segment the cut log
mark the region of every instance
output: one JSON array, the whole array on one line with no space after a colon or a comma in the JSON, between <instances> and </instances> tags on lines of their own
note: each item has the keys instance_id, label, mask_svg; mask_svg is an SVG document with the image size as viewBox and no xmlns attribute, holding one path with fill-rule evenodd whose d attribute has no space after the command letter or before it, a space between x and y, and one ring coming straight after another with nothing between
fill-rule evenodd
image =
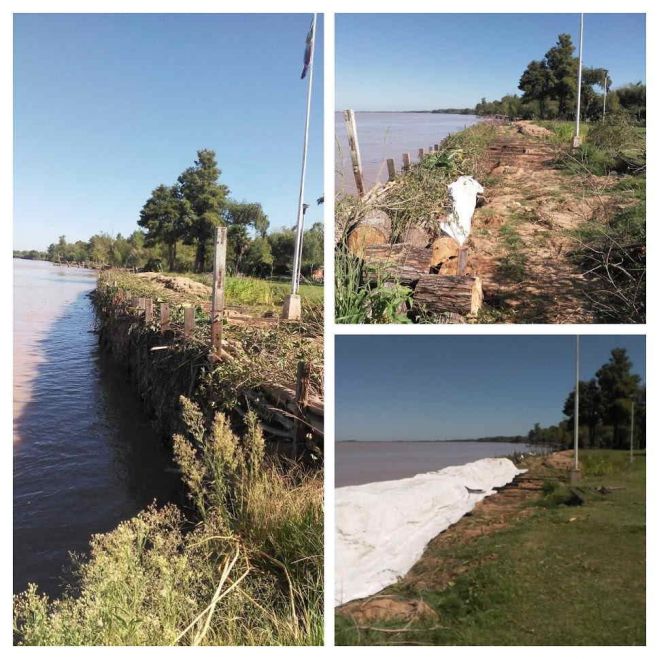
<instances>
[{"instance_id":1,"label":"cut log","mask_svg":"<svg viewBox=\"0 0 659 659\"><path fill-rule=\"evenodd\" d=\"M463 315L477 314L480 309L483 301L482 285L479 277L435 275L423 275L418 281L414 294L414 303L431 313L457 313Z\"/></svg>"},{"instance_id":2,"label":"cut log","mask_svg":"<svg viewBox=\"0 0 659 659\"><path fill-rule=\"evenodd\" d=\"M376 245L386 245L388 242L388 236L382 231L376 227L365 225L359 225L350 232L347 241L347 245L350 252L359 257L363 257L364 250L367 246Z\"/></svg>"},{"instance_id":3,"label":"cut log","mask_svg":"<svg viewBox=\"0 0 659 659\"><path fill-rule=\"evenodd\" d=\"M431 241L428 233L424 228L417 226L411 225L406 228L402 237L403 242L410 244L416 247L427 247Z\"/></svg>"},{"instance_id":4,"label":"cut log","mask_svg":"<svg viewBox=\"0 0 659 659\"><path fill-rule=\"evenodd\" d=\"M460 246L452 237L444 235L435 240L432 245L432 255L431 266L436 267L440 266L450 259L457 259Z\"/></svg>"},{"instance_id":5,"label":"cut log","mask_svg":"<svg viewBox=\"0 0 659 659\"><path fill-rule=\"evenodd\" d=\"M421 248L405 243L401 243L393 245L377 245L369 246L364 249L364 278L368 281L375 281L382 279L408 285L414 284L423 275L429 273L432 250L428 248Z\"/></svg>"}]
</instances>

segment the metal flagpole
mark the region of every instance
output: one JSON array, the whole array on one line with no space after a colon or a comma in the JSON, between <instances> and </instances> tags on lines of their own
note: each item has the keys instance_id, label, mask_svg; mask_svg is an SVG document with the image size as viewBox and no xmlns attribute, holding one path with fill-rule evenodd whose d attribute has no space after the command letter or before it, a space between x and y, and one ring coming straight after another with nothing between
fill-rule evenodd
<instances>
[{"instance_id":1,"label":"metal flagpole","mask_svg":"<svg viewBox=\"0 0 659 659\"><path fill-rule=\"evenodd\" d=\"M582 12L580 15L580 30L579 53L578 83L577 88L577 99L576 122L576 133L573 142L573 148L579 147L581 142L580 137L580 123L581 101L582 66L583 54L583 36L584 16Z\"/></svg>"},{"instance_id":2,"label":"metal flagpole","mask_svg":"<svg viewBox=\"0 0 659 659\"><path fill-rule=\"evenodd\" d=\"M579 465L579 358L580 338L578 334L576 337L576 380L574 406L574 456L573 479L574 480L578 479Z\"/></svg>"},{"instance_id":3,"label":"metal flagpole","mask_svg":"<svg viewBox=\"0 0 659 659\"><path fill-rule=\"evenodd\" d=\"M302 165L300 183L298 206L297 225L296 239L292 278L292 294L297 295L299 287L299 273L303 238L304 212L303 205L307 155L311 100L313 76L313 63L315 47L316 19L316 12L313 16L311 30L311 47L308 78L307 100L304 137Z\"/></svg>"}]
</instances>

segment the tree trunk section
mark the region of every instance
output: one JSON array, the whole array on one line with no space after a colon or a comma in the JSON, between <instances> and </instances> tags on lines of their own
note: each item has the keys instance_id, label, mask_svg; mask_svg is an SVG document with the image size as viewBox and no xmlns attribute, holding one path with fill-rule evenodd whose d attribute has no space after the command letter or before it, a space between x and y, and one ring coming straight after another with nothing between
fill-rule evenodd
<instances>
[{"instance_id":1,"label":"tree trunk section","mask_svg":"<svg viewBox=\"0 0 659 659\"><path fill-rule=\"evenodd\" d=\"M396 281L402 284L412 285L424 275L429 273L432 254L432 249L416 247L405 243L391 245L371 245L364 248L363 258L365 267L364 277L365 281Z\"/></svg>"},{"instance_id":2,"label":"tree trunk section","mask_svg":"<svg viewBox=\"0 0 659 659\"><path fill-rule=\"evenodd\" d=\"M435 275L423 275L419 280L414 292L414 300L415 306L424 307L426 311L433 313L457 313L464 316L478 313L482 305L483 299L482 286L480 278L467 276L457 276Z\"/></svg>"}]
</instances>

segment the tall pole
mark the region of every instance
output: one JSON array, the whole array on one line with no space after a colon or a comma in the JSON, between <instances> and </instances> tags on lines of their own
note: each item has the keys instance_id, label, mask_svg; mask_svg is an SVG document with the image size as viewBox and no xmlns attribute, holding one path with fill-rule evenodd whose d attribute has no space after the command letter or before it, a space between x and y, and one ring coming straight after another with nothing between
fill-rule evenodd
<instances>
[{"instance_id":1,"label":"tall pole","mask_svg":"<svg viewBox=\"0 0 659 659\"><path fill-rule=\"evenodd\" d=\"M634 462L633 449L634 423L634 401L632 401L631 410L631 417L630 440L630 464Z\"/></svg>"},{"instance_id":2,"label":"tall pole","mask_svg":"<svg viewBox=\"0 0 659 659\"><path fill-rule=\"evenodd\" d=\"M605 118L606 114L606 102L607 98L608 78L608 71L604 70L604 85L603 90L604 88L603 97L603 119Z\"/></svg>"},{"instance_id":3,"label":"tall pole","mask_svg":"<svg viewBox=\"0 0 659 659\"><path fill-rule=\"evenodd\" d=\"M576 339L576 375L574 419L574 471L578 473L579 467L579 346L580 337L577 334Z\"/></svg>"},{"instance_id":4,"label":"tall pole","mask_svg":"<svg viewBox=\"0 0 659 659\"><path fill-rule=\"evenodd\" d=\"M577 99L576 122L576 131L574 145L577 148L580 144L580 124L581 102L582 67L583 55L583 38L584 16L582 12L580 15L580 27L579 50L578 82L577 89Z\"/></svg>"},{"instance_id":5,"label":"tall pole","mask_svg":"<svg viewBox=\"0 0 659 659\"><path fill-rule=\"evenodd\" d=\"M309 124L310 119L311 99L313 76L313 63L315 47L316 21L316 13L314 13L312 18L311 37L311 49L308 76L307 99L304 135L302 165L300 181L297 221L297 227L294 260L292 274L292 294L297 296L299 285L299 278L298 274L300 265L303 236L304 214L303 204L308 144Z\"/></svg>"}]
</instances>

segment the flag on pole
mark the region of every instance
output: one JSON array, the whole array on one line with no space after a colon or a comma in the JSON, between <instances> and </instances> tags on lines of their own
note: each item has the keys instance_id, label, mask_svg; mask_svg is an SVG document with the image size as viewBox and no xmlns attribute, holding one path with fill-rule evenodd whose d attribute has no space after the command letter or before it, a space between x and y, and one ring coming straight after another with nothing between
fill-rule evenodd
<instances>
[{"instance_id":1,"label":"flag on pole","mask_svg":"<svg viewBox=\"0 0 659 659\"><path fill-rule=\"evenodd\" d=\"M311 57L313 41L313 18L312 23L306 38L306 44L304 56L304 61L301 79L303 79L306 77L311 61Z\"/></svg>"}]
</instances>

